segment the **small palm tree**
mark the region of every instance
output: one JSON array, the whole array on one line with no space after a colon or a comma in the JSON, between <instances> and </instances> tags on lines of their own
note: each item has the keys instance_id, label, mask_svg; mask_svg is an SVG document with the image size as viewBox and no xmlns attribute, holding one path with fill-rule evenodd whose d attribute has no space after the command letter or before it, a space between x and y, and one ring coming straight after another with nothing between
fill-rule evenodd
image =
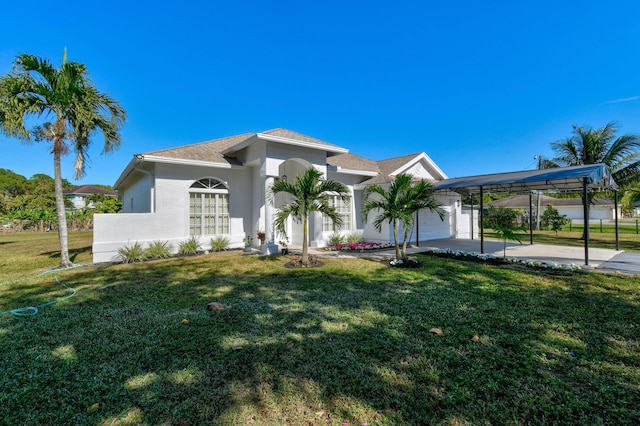
<instances>
[{"instance_id":1,"label":"small palm tree","mask_svg":"<svg viewBox=\"0 0 640 426\"><path fill-rule=\"evenodd\" d=\"M108 153L118 148L121 142L119 134L119 130L126 117L124 109L111 97L98 91L89 78L86 66L76 62L66 62L66 50L61 67L57 68L48 61L29 54L21 54L15 59L13 72L0 77L0 131L30 144L32 135L36 142L44 140L52 143L52 151L54 159L55 194L58 228L61 252L60 267L72 266L68 252L68 235L64 203L61 166L61 156L73 151L76 155L75 168L75 178L79 179L85 175L86 158L91 134L98 129L104 136L103 152ZM45 122L35 128L32 133L27 130L27 119L34 117L52 117L52 122Z\"/></svg>"},{"instance_id":2,"label":"small palm tree","mask_svg":"<svg viewBox=\"0 0 640 426\"><path fill-rule=\"evenodd\" d=\"M343 183L323 179L323 174L311 166L303 173L297 176L295 183L279 180L271 186L272 200L276 194L284 192L292 196L293 200L279 209L275 216L274 224L277 230L286 237L285 223L290 216L297 222L303 224L303 237L301 262L306 262L308 258L308 239L309 215L313 212L319 212L328 217L338 226L342 226L342 220L335 208L329 205L329 194L335 194L348 201L348 189Z\"/></svg>"},{"instance_id":3,"label":"small palm tree","mask_svg":"<svg viewBox=\"0 0 640 426\"><path fill-rule=\"evenodd\" d=\"M368 219L369 214L373 209L381 212L373 221L374 226L380 233L383 222L389 222L392 226L397 260L406 258L406 246L409 234L414 225L416 212L423 209L427 209L438 214L441 220L445 219L441 203L435 199L431 184L423 180L414 183L412 177L406 174L402 174L397 176L390 186L388 190L379 185L371 185L365 189L363 197L363 212L365 223ZM403 222L403 241L401 250L398 239L397 226L399 222Z\"/></svg>"}]
</instances>

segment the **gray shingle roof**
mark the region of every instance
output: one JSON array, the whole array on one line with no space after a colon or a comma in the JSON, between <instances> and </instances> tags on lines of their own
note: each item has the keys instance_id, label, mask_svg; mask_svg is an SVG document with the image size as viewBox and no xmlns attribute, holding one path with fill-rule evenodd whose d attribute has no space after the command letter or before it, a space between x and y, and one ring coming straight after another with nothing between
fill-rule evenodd
<instances>
[{"instance_id":1,"label":"gray shingle roof","mask_svg":"<svg viewBox=\"0 0 640 426\"><path fill-rule=\"evenodd\" d=\"M233 157L233 147L238 146L249 139L258 135L258 133L252 132L244 134L216 139L188 145L177 147L153 151L144 153L144 155L154 156L177 159L181 159L219 163L226 163L234 165L240 164ZM336 145L331 144L318 139L307 136L300 133L281 128L276 128L259 133L279 137L285 138L327 146L327 148L341 148ZM231 151L228 156L221 153Z\"/></svg>"},{"instance_id":2,"label":"gray shingle roof","mask_svg":"<svg viewBox=\"0 0 640 426\"><path fill-rule=\"evenodd\" d=\"M347 153L345 154L340 154L333 156L327 158L327 164L337 167L346 169L380 173L380 169L377 162L354 154Z\"/></svg>"},{"instance_id":3,"label":"gray shingle roof","mask_svg":"<svg viewBox=\"0 0 640 426\"><path fill-rule=\"evenodd\" d=\"M402 156L378 161L378 163L381 173L388 176L393 172L415 158L422 153L415 153Z\"/></svg>"},{"instance_id":4,"label":"gray shingle roof","mask_svg":"<svg viewBox=\"0 0 640 426\"><path fill-rule=\"evenodd\" d=\"M297 132L281 128L277 128L271 130L260 132L261 133L279 137L308 142L323 145L334 148L341 148L336 145L323 141L319 139L308 136Z\"/></svg>"},{"instance_id":5,"label":"gray shingle roof","mask_svg":"<svg viewBox=\"0 0 640 426\"><path fill-rule=\"evenodd\" d=\"M251 137L256 135L256 133L246 133L240 135L221 138L203 142L177 147L153 151L144 153L146 155L178 159L184 159L198 161L202 161L218 163L238 164L233 158L221 154L222 151L232 147L246 140Z\"/></svg>"},{"instance_id":6,"label":"gray shingle roof","mask_svg":"<svg viewBox=\"0 0 640 426\"><path fill-rule=\"evenodd\" d=\"M409 162L422 154L423 153L416 153L377 161L377 163L380 173L379 175L365 181L362 183L367 185L390 183L396 178L391 176L393 172L405 165Z\"/></svg>"}]
</instances>

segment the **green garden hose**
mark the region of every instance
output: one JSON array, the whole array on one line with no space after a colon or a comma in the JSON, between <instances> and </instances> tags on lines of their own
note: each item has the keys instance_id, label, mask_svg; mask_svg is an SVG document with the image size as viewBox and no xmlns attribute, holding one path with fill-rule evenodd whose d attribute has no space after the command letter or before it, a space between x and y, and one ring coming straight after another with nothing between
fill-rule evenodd
<instances>
[{"instance_id":1,"label":"green garden hose","mask_svg":"<svg viewBox=\"0 0 640 426\"><path fill-rule=\"evenodd\" d=\"M71 293L61 298L45 303L34 306L24 307L6 311L0 312L0 315L11 314L15 316L24 317L30 316L34 315L38 313L38 309L43 307L55 304L68 299L74 296L77 292L76 290L66 285L59 280L57 276L54 275L54 278L58 284L62 286L66 289L70 291ZM37 275L38 276L42 276L51 273L55 272L57 270L52 269ZM8 283L13 283L17 282L22 281L26 278L7 282ZM80 267L83 265L77 265L67 269L69 269Z\"/></svg>"}]
</instances>

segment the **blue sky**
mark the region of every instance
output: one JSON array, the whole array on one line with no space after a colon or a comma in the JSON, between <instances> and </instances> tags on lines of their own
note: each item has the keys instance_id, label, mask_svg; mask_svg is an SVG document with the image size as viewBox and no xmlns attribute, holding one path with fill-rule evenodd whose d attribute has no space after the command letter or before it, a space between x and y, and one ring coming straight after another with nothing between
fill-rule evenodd
<instances>
[{"instance_id":1,"label":"blue sky","mask_svg":"<svg viewBox=\"0 0 640 426\"><path fill-rule=\"evenodd\" d=\"M128 113L119 152L100 156L102 140L95 137L86 178L75 182L71 156L63 162L63 176L75 183L113 184L133 154L243 133L285 127L347 148L352 153L377 160L424 151L451 177L535 168L534 155L553 156L549 143L570 136L573 125L598 127L615 120L623 133L640 133L640 1L538 1L534 2L336 1L115 1L104 2L64 1L55 3L38 1L12 2L3 6L4 19L0 31L0 75L10 71L16 54L26 52L39 55L59 64L66 46L69 60L85 63L96 86L119 100ZM37 172L53 175L52 159L47 144L27 145L0 135L0 166L29 177Z\"/></svg>"}]
</instances>

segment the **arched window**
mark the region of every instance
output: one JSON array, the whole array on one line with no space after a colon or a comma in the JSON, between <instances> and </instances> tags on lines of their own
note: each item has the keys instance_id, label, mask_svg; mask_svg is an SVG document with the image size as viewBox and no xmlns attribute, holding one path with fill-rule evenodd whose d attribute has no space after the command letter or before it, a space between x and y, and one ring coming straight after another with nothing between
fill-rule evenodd
<instances>
[{"instance_id":1,"label":"arched window","mask_svg":"<svg viewBox=\"0 0 640 426\"><path fill-rule=\"evenodd\" d=\"M229 224L229 195L228 190L222 181L212 178L203 178L193 183L190 188L190 235L195 236L217 235L230 233Z\"/></svg>"}]
</instances>

